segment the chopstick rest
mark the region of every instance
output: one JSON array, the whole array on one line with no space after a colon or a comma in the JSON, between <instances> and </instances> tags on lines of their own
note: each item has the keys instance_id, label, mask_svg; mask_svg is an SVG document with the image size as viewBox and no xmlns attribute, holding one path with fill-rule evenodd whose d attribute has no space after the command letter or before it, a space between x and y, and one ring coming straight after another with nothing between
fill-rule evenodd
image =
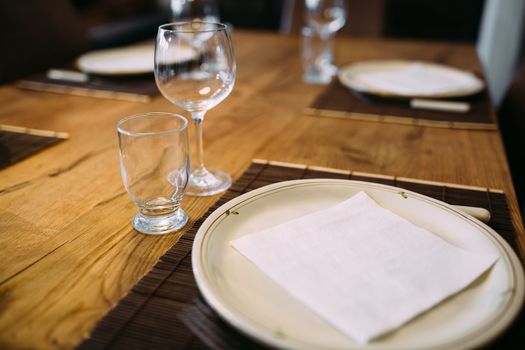
<instances>
[{"instance_id":1,"label":"chopstick rest","mask_svg":"<svg viewBox=\"0 0 525 350\"><path fill-rule=\"evenodd\" d=\"M483 208L478 207L466 206L456 205L452 205L457 209L458 209L471 216L485 223L489 222L491 218L491 213L487 210Z\"/></svg>"},{"instance_id":2,"label":"chopstick rest","mask_svg":"<svg viewBox=\"0 0 525 350\"><path fill-rule=\"evenodd\" d=\"M89 78L87 74L80 72L75 71L54 69L48 70L46 75L48 79L57 80L68 81L72 82L83 83L88 82Z\"/></svg>"},{"instance_id":3,"label":"chopstick rest","mask_svg":"<svg viewBox=\"0 0 525 350\"><path fill-rule=\"evenodd\" d=\"M421 99L413 99L409 101L412 108L421 109L433 110L453 112L460 113L465 113L469 111L471 107L469 103L464 102L448 101L439 100Z\"/></svg>"}]
</instances>

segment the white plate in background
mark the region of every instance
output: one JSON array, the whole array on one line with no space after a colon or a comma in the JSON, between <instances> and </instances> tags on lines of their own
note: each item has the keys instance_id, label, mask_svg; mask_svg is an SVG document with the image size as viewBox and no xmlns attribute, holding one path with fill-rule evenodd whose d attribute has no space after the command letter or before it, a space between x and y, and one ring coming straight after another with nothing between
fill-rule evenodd
<instances>
[{"instance_id":1,"label":"white plate in background","mask_svg":"<svg viewBox=\"0 0 525 350\"><path fill-rule=\"evenodd\" d=\"M79 69L85 73L92 74L113 76L134 75L152 73L154 69L154 44L149 44L145 45L140 45L94 51L82 55L78 58L76 63ZM179 47L171 56L171 63L185 62L196 58L199 54L189 47Z\"/></svg>"},{"instance_id":2,"label":"white plate in background","mask_svg":"<svg viewBox=\"0 0 525 350\"><path fill-rule=\"evenodd\" d=\"M351 64L341 68L338 74L339 81L345 86L357 91L385 97L404 98L440 98L469 96L484 90L484 82L471 72L443 65L426 62L395 60L372 60ZM381 77L386 78L381 81Z\"/></svg>"}]
</instances>

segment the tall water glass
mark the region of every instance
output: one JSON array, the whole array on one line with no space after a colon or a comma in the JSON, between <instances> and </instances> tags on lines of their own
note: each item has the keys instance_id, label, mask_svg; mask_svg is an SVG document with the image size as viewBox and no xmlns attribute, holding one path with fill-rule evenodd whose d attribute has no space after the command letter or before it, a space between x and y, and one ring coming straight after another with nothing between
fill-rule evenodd
<instances>
[{"instance_id":1,"label":"tall water glass","mask_svg":"<svg viewBox=\"0 0 525 350\"><path fill-rule=\"evenodd\" d=\"M218 170L212 171L207 169L204 164L202 132L202 126L206 112L224 100L230 93L234 85L236 74L236 67L231 39L226 25L222 24L197 21L167 24L160 26L157 36L155 51L155 75L157 86L164 97L174 104L190 113L195 126L197 159L193 163L194 167L191 171L187 190L187 194L199 196L213 195L224 191L231 186L231 177L223 171Z\"/></svg>"},{"instance_id":2,"label":"tall water glass","mask_svg":"<svg viewBox=\"0 0 525 350\"><path fill-rule=\"evenodd\" d=\"M302 31L303 37L303 55L302 53L304 71L303 80L309 83L322 84L327 84L337 72L337 67L332 63L333 57L333 43L335 33L345 25L347 13L347 5L346 0L305 0L305 18L307 25Z\"/></svg>"},{"instance_id":3,"label":"tall water glass","mask_svg":"<svg viewBox=\"0 0 525 350\"><path fill-rule=\"evenodd\" d=\"M117 124L120 153L120 164L122 179L127 192L139 209L132 221L132 225L137 231L147 234L162 234L176 231L182 228L188 222L188 217L180 205L188 181L189 169L189 151L187 129L188 121L180 115L164 113L150 113L123 118Z\"/></svg>"}]
</instances>

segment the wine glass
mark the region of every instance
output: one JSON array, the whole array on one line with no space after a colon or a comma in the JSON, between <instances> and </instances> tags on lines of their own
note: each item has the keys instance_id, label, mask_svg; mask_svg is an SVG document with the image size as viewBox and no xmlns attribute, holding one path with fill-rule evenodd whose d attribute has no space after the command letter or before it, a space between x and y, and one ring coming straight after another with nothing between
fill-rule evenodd
<instances>
[{"instance_id":1,"label":"wine glass","mask_svg":"<svg viewBox=\"0 0 525 350\"><path fill-rule=\"evenodd\" d=\"M327 39L343 27L346 21L347 11L347 5L346 0L305 0L305 7L306 11L305 14L307 25L318 33L322 39Z\"/></svg>"},{"instance_id":2,"label":"wine glass","mask_svg":"<svg viewBox=\"0 0 525 350\"><path fill-rule=\"evenodd\" d=\"M218 6L215 0L171 0L170 4L172 16L172 20L177 22L180 21L189 21L198 20L208 22L220 22Z\"/></svg>"},{"instance_id":3,"label":"wine glass","mask_svg":"<svg viewBox=\"0 0 525 350\"><path fill-rule=\"evenodd\" d=\"M155 51L155 77L158 88L165 98L177 106L185 110L191 114L195 127L197 159L191 172L186 193L190 195L201 196L213 195L224 191L231 186L231 176L220 170L211 171L205 168L203 154L202 127L205 113L224 100L230 93L234 85L236 74L236 68L232 43L227 26L223 24L197 21L166 24L160 26L157 37Z\"/></svg>"}]
</instances>

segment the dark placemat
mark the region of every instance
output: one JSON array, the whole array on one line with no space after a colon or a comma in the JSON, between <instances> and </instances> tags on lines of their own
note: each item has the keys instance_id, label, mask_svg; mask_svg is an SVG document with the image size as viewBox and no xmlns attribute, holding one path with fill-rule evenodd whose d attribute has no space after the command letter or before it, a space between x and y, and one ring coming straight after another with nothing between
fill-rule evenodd
<instances>
[{"instance_id":1,"label":"dark placemat","mask_svg":"<svg viewBox=\"0 0 525 350\"><path fill-rule=\"evenodd\" d=\"M0 169L4 168L46 148L59 142L68 137L68 134L49 131L32 129L14 126L0 125Z\"/></svg>"},{"instance_id":2,"label":"dark placemat","mask_svg":"<svg viewBox=\"0 0 525 350\"><path fill-rule=\"evenodd\" d=\"M479 94L459 99L462 101L470 103L471 107L470 111L465 113L459 113L427 110L411 108L408 100L382 98L353 91L344 86L339 81L334 81L317 97L307 110L309 114L322 117L334 117L370 121L438 127L469 129L496 130L497 128L494 118L495 114L488 95L485 91Z\"/></svg>"},{"instance_id":3,"label":"dark placemat","mask_svg":"<svg viewBox=\"0 0 525 350\"><path fill-rule=\"evenodd\" d=\"M322 168L263 161L255 161L219 201L213 205L159 261L153 269L133 287L131 291L98 324L89 338L79 345L80 349L263 349L263 346L242 335L223 321L200 297L193 275L191 263L191 247L197 231L203 222L216 208L239 195L260 187L280 181L305 178L335 178L361 180L397 186L414 191L454 204L483 207L491 211L492 217L489 225L500 233L513 248L518 251L516 237L504 193L500 191L386 176ZM494 347L504 345L508 348L520 333L517 329L525 323L520 318L505 336L499 338Z\"/></svg>"},{"instance_id":4,"label":"dark placemat","mask_svg":"<svg viewBox=\"0 0 525 350\"><path fill-rule=\"evenodd\" d=\"M89 76L88 82L77 82L62 80L51 79L47 77L47 73L42 73L24 79L17 82L16 86L23 89L67 94L83 96L141 102L148 102L159 93L154 78L153 74L131 76L115 77Z\"/></svg>"}]
</instances>

